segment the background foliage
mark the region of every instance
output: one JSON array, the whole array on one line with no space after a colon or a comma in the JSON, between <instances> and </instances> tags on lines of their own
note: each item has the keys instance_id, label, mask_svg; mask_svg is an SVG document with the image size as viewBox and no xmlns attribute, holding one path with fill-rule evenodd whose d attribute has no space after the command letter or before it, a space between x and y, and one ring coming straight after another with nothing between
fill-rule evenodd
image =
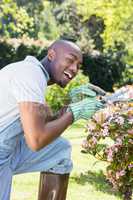
<instances>
[{"instance_id":1,"label":"background foliage","mask_svg":"<svg viewBox=\"0 0 133 200\"><path fill-rule=\"evenodd\" d=\"M49 86L48 88L47 95L46 99L47 99L49 104L53 110L54 111L56 112L57 111L63 106L68 104L69 102L70 104L70 100L68 95L68 91L75 87L80 85L82 84L86 84L88 82L88 78L83 75L81 71L80 71L76 77L69 83L65 89L62 88L56 85L52 86ZM55 100L56 98L56 102Z\"/></svg>"},{"instance_id":2,"label":"background foliage","mask_svg":"<svg viewBox=\"0 0 133 200\"><path fill-rule=\"evenodd\" d=\"M18 37L23 35L24 34L28 36L32 36L33 32L34 32L33 27L33 17L30 17L27 12L23 7L18 7L15 1L9 0L2 0L0 4L0 34L1 36L12 37Z\"/></svg>"},{"instance_id":3,"label":"background foliage","mask_svg":"<svg viewBox=\"0 0 133 200\"><path fill-rule=\"evenodd\" d=\"M49 40L51 41L60 38L72 40L80 46L84 54L83 73L88 76L91 82L100 86L109 91L112 91L115 85L120 86L126 84L133 84L133 71L132 67L133 63L133 52L132 48L133 44L133 0L110 0L112 1L104 0L93 0L95 1L87 0L82 1L80 0L37 0L39 1L31 0L1 0L0 9L0 33L1 37L10 38L14 38L28 37L38 41L39 40ZM36 55L38 59L42 55L41 51L46 53L47 46L43 43L39 45L23 44L16 48L15 44L12 45L4 43L0 43L0 65L1 67L10 62L22 59L27 54Z\"/></svg>"}]
</instances>

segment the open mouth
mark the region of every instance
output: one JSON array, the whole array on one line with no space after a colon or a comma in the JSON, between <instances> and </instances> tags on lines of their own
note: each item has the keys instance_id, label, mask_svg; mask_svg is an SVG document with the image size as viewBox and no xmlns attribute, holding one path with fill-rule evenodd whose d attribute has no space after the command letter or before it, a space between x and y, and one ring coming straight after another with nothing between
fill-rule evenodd
<instances>
[{"instance_id":1,"label":"open mouth","mask_svg":"<svg viewBox=\"0 0 133 200\"><path fill-rule=\"evenodd\" d=\"M72 74L66 71L64 71L64 73L67 78L71 80L73 78Z\"/></svg>"}]
</instances>

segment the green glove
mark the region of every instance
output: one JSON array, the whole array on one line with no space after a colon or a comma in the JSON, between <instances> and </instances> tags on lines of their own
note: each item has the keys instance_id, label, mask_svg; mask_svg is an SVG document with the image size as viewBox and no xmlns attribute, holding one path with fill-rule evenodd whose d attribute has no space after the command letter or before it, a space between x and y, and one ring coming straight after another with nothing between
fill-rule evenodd
<instances>
[{"instance_id":1,"label":"green glove","mask_svg":"<svg viewBox=\"0 0 133 200\"><path fill-rule=\"evenodd\" d=\"M67 111L71 111L73 115L74 121L76 121L82 118L82 119L86 119L87 120L93 116L97 110L101 109L102 107L103 109L103 104L94 97L92 98L91 96L90 98L86 98L81 101L74 103L69 104L68 107Z\"/></svg>"},{"instance_id":2,"label":"green glove","mask_svg":"<svg viewBox=\"0 0 133 200\"><path fill-rule=\"evenodd\" d=\"M94 97L97 95L95 94L104 95L107 93L99 87L92 84L85 84L87 85L82 85L73 89L69 92L69 95L72 103L73 101L73 103L76 102L81 101L83 99L87 97Z\"/></svg>"}]
</instances>

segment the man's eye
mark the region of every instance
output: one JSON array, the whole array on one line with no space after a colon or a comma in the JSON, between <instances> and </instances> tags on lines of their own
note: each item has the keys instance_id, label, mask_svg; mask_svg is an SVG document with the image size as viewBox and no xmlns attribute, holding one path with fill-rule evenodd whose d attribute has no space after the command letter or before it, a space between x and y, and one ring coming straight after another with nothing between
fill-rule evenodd
<instances>
[{"instance_id":1,"label":"man's eye","mask_svg":"<svg viewBox=\"0 0 133 200\"><path fill-rule=\"evenodd\" d=\"M69 59L71 58L67 59L67 63L73 63L74 62L73 59Z\"/></svg>"}]
</instances>

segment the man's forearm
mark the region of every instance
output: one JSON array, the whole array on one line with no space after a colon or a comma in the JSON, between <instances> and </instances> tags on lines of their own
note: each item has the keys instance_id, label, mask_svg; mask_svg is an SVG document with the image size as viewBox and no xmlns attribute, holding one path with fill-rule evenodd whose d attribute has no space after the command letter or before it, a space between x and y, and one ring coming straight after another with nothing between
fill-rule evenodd
<instances>
[{"instance_id":1,"label":"man's forearm","mask_svg":"<svg viewBox=\"0 0 133 200\"><path fill-rule=\"evenodd\" d=\"M73 118L72 114L71 112L67 112L59 118L55 120L48 122L45 124L44 125L39 131L38 129L38 133L36 137L36 141L35 148L33 150L37 151L44 147L50 143L55 139L61 135L68 126L72 124Z\"/></svg>"}]
</instances>

